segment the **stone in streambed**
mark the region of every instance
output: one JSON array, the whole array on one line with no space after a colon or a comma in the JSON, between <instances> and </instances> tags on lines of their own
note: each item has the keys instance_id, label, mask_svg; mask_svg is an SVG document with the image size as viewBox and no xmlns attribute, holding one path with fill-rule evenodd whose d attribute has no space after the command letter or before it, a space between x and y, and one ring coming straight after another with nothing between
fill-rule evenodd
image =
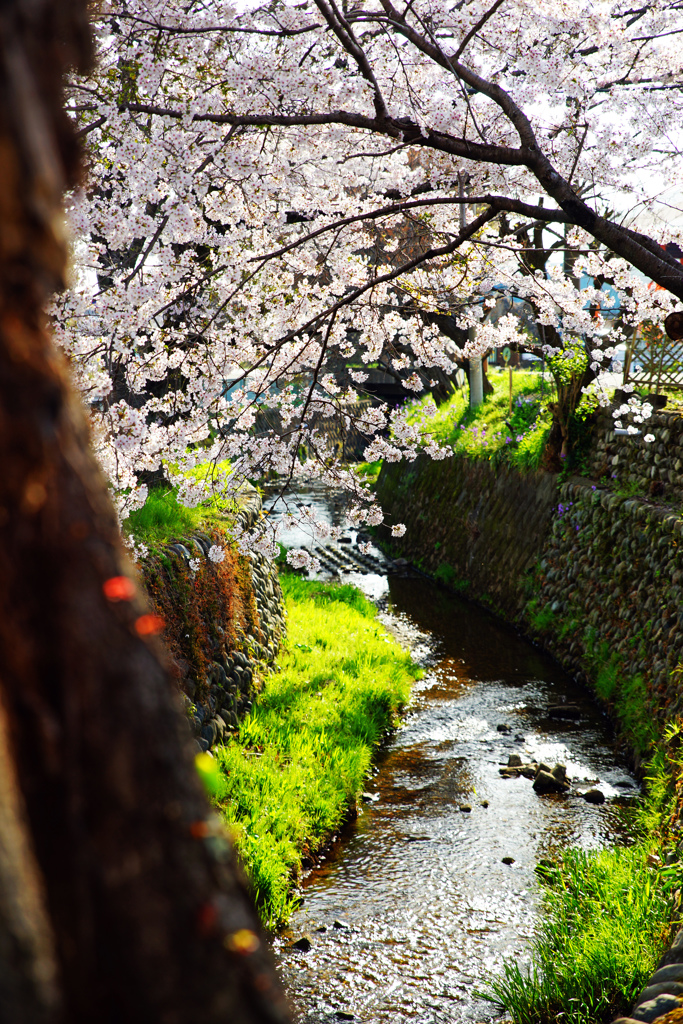
<instances>
[{"instance_id":1,"label":"stone in streambed","mask_svg":"<svg viewBox=\"0 0 683 1024\"><path fill-rule=\"evenodd\" d=\"M534 790L540 795L552 793L565 793L569 787L567 783L559 780L549 771L539 770L533 783Z\"/></svg>"},{"instance_id":2,"label":"stone in streambed","mask_svg":"<svg viewBox=\"0 0 683 1024\"><path fill-rule=\"evenodd\" d=\"M506 864L507 865L512 865L515 861L515 859L509 856L506 856L502 858L502 863Z\"/></svg>"},{"instance_id":3,"label":"stone in streambed","mask_svg":"<svg viewBox=\"0 0 683 1024\"><path fill-rule=\"evenodd\" d=\"M583 797L586 802L591 804L598 805L604 804L605 800L604 792L596 788L591 788L583 794Z\"/></svg>"},{"instance_id":4,"label":"stone in streambed","mask_svg":"<svg viewBox=\"0 0 683 1024\"><path fill-rule=\"evenodd\" d=\"M489 801L487 800L483 800L480 805L484 808L488 808L489 806Z\"/></svg>"},{"instance_id":5,"label":"stone in streambed","mask_svg":"<svg viewBox=\"0 0 683 1024\"><path fill-rule=\"evenodd\" d=\"M462 812L469 813L472 809L471 805L467 804L463 804L459 806L459 810Z\"/></svg>"},{"instance_id":6,"label":"stone in streambed","mask_svg":"<svg viewBox=\"0 0 683 1024\"><path fill-rule=\"evenodd\" d=\"M548 715L553 718L575 720L581 718L581 711L577 704L559 704L548 706Z\"/></svg>"},{"instance_id":7,"label":"stone in streambed","mask_svg":"<svg viewBox=\"0 0 683 1024\"><path fill-rule=\"evenodd\" d=\"M293 943L291 948L295 949L302 952L308 952L312 947L312 943L310 937L305 935Z\"/></svg>"},{"instance_id":8,"label":"stone in streambed","mask_svg":"<svg viewBox=\"0 0 683 1024\"><path fill-rule=\"evenodd\" d=\"M683 1007L683 999L673 995L663 994L646 1001L637 1006L632 1012L632 1018L636 1020L650 1024L658 1018L672 1011Z\"/></svg>"},{"instance_id":9,"label":"stone in streambed","mask_svg":"<svg viewBox=\"0 0 683 1024\"><path fill-rule=\"evenodd\" d=\"M555 779L562 782L566 782L566 766L560 763L556 764L551 773Z\"/></svg>"},{"instance_id":10,"label":"stone in streambed","mask_svg":"<svg viewBox=\"0 0 683 1024\"><path fill-rule=\"evenodd\" d=\"M522 767L523 763L522 758L517 754L514 753L509 755L507 767L512 768Z\"/></svg>"}]
</instances>

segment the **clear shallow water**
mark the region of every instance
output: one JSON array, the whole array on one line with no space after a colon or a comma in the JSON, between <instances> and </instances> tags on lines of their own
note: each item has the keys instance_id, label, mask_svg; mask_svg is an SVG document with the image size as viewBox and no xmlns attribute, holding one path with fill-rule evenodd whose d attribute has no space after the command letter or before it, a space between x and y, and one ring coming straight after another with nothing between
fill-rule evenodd
<instances>
[{"instance_id":1,"label":"clear shallow water","mask_svg":"<svg viewBox=\"0 0 683 1024\"><path fill-rule=\"evenodd\" d=\"M422 577L357 572L340 574L380 599L383 619L426 669L399 730L380 757L367 789L378 799L361 805L358 819L345 833L323 865L309 873L304 883L304 904L274 943L280 970L299 1020L306 1022L334 1021L343 1013L367 1022L419 1022L484 1021L495 1017L495 1007L475 996L487 974L500 971L503 956L525 960L538 913L538 891L534 869L539 860L573 844L587 848L610 844L619 830L618 808L610 800L636 790L636 781L615 758L606 722L555 662L485 611L450 594ZM529 779L503 779L498 772L513 751L525 759L567 764L573 795L538 797ZM547 707L564 699L580 704L580 721L559 721L548 718ZM598 784L609 800L602 806L587 805L579 794L591 785ZM291 942L304 934L311 936L312 948L307 954L291 949Z\"/></svg>"}]
</instances>

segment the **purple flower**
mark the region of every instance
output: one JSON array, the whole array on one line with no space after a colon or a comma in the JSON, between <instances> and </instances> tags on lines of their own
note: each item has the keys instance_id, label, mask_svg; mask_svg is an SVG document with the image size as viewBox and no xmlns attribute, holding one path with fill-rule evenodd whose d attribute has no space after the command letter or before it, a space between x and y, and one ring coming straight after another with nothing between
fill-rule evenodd
<instances>
[{"instance_id":1,"label":"purple flower","mask_svg":"<svg viewBox=\"0 0 683 1024\"><path fill-rule=\"evenodd\" d=\"M516 437L517 442L521 442L523 439L523 435L517 435L517 439Z\"/></svg>"}]
</instances>

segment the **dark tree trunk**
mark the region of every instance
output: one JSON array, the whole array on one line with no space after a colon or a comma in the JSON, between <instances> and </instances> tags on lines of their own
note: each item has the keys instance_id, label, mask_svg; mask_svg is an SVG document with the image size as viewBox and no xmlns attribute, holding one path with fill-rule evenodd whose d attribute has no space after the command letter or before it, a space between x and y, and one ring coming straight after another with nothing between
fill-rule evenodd
<instances>
[{"instance_id":1,"label":"dark tree trunk","mask_svg":"<svg viewBox=\"0 0 683 1024\"><path fill-rule=\"evenodd\" d=\"M4 709L0 707L0 1021L16 1024L54 1024L60 1011L52 933L44 905L41 877L32 850L25 818L25 810L17 782L15 768L9 755L10 743Z\"/></svg>"},{"instance_id":2,"label":"dark tree trunk","mask_svg":"<svg viewBox=\"0 0 683 1024\"><path fill-rule=\"evenodd\" d=\"M16 981L14 997L25 1013L2 1013L2 1020L23 1022L58 1016L70 1024L186 1024L282 1021L287 1013L269 955L226 837L211 814L194 769L188 735L159 644L142 636L143 599L109 601L102 587L111 578L129 574L106 485L90 453L86 422L44 328L42 305L48 290L60 284L65 255L58 231L61 192L77 175L77 150L61 105L61 79L68 61L83 66L89 50L85 0L13 0L0 11L0 706L7 718L8 745L0 732L0 756L14 766L21 795L12 796L11 777L0 791L0 812L18 833L0 853L0 997L8 975ZM42 877L57 962L62 1011L53 1011L49 928L41 921L40 883L28 857L17 867L17 854L28 831ZM4 884L13 873L26 897L22 913L11 913ZM29 829L20 828L23 802Z\"/></svg>"}]
</instances>

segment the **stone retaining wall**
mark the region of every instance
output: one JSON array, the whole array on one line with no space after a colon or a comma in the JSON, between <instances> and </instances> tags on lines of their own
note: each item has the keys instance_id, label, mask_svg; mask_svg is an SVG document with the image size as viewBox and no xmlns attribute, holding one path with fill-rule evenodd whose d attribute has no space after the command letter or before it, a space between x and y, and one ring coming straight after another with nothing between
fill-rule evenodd
<instances>
[{"instance_id":1,"label":"stone retaining wall","mask_svg":"<svg viewBox=\"0 0 683 1024\"><path fill-rule=\"evenodd\" d=\"M553 475L541 472L522 474L512 469L495 469L489 462L454 458L437 462L421 456L412 464L387 464L382 468L377 487L378 501L387 514L387 523L402 522L407 526L406 536L391 544L392 554L405 556L442 581L487 601L508 618L518 618L526 600L524 586L526 575L538 562L556 501L556 480ZM389 539L389 531L384 530L383 540Z\"/></svg>"},{"instance_id":2,"label":"stone retaining wall","mask_svg":"<svg viewBox=\"0 0 683 1024\"><path fill-rule=\"evenodd\" d=\"M589 463L589 472L594 479L635 495L650 496L671 504L680 504L683 500L683 416L680 412L666 411L656 413L643 424L634 424L642 433L638 436L616 435L611 410L602 410L597 419L594 445ZM654 442L644 443L643 436L649 433L655 436ZM631 420L626 417L623 421L625 428Z\"/></svg>"},{"instance_id":3,"label":"stone retaining wall","mask_svg":"<svg viewBox=\"0 0 683 1024\"><path fill-rule=\"evenodd\" d=\"M678 669L683 653L683 517L670 508L636 498L627 498L584 482L569 482L560 487L558 506L542 550L542 558L531 584L533 591L523 613L523 624L570 669L591 679L610 661L619 674L633 686L641 685L647 706L661 723L683 712L683 694ZM612 698L607 677L600 695L609 703Z\"/></svg>"},{"instance_id":4,"label":"stone retaining wall","mask_svg":"<svg viewBox=\"0 0 683 1024\"><path fill-rule=\"evenodd\" d=\"M378 484L378 497L390 523L400 519L408 528L405 536L395 543L383 532L393 554L407 557L445 583L487 603L544 645L575 677L592 687L600 698L619 715L619 687L631 694L631 704L646 708L661 722L683 712L683 684L679 667L683 654L683 517L670 507L639 497L626 497L586 480L575 479L560 485L551 474L498 470L486 462L452 459L437 463L419 460L407 467L400 464L383 468ZM623 728L637 733L635 754L644 753L648 742L645 726L627 722Z\"/></svg>"},{"instance_id":5,"label":"stone retaining wall","mask_svg":"<svg viewBox=\"0 0 683 1024\"><path fill-rule=\"evenodd\" d=\"M200 750L207 750L224 738L251 709L253 697L261 688L264 677L272 669L285 629L285 610L276 567L270 560L255 552L245 556L238 553L227 536L216 530L183 538L151 553L141 564L142 582L157 612L165 621L163 638L172 656L172 664L193 734ZM257 492L251 489L242 496L239 524L248 528L260 513L261 505ZM225 549L225 557L221 563L210 562L208 555L212 544L220 544Z\"/></svg>"}]
</instances>

